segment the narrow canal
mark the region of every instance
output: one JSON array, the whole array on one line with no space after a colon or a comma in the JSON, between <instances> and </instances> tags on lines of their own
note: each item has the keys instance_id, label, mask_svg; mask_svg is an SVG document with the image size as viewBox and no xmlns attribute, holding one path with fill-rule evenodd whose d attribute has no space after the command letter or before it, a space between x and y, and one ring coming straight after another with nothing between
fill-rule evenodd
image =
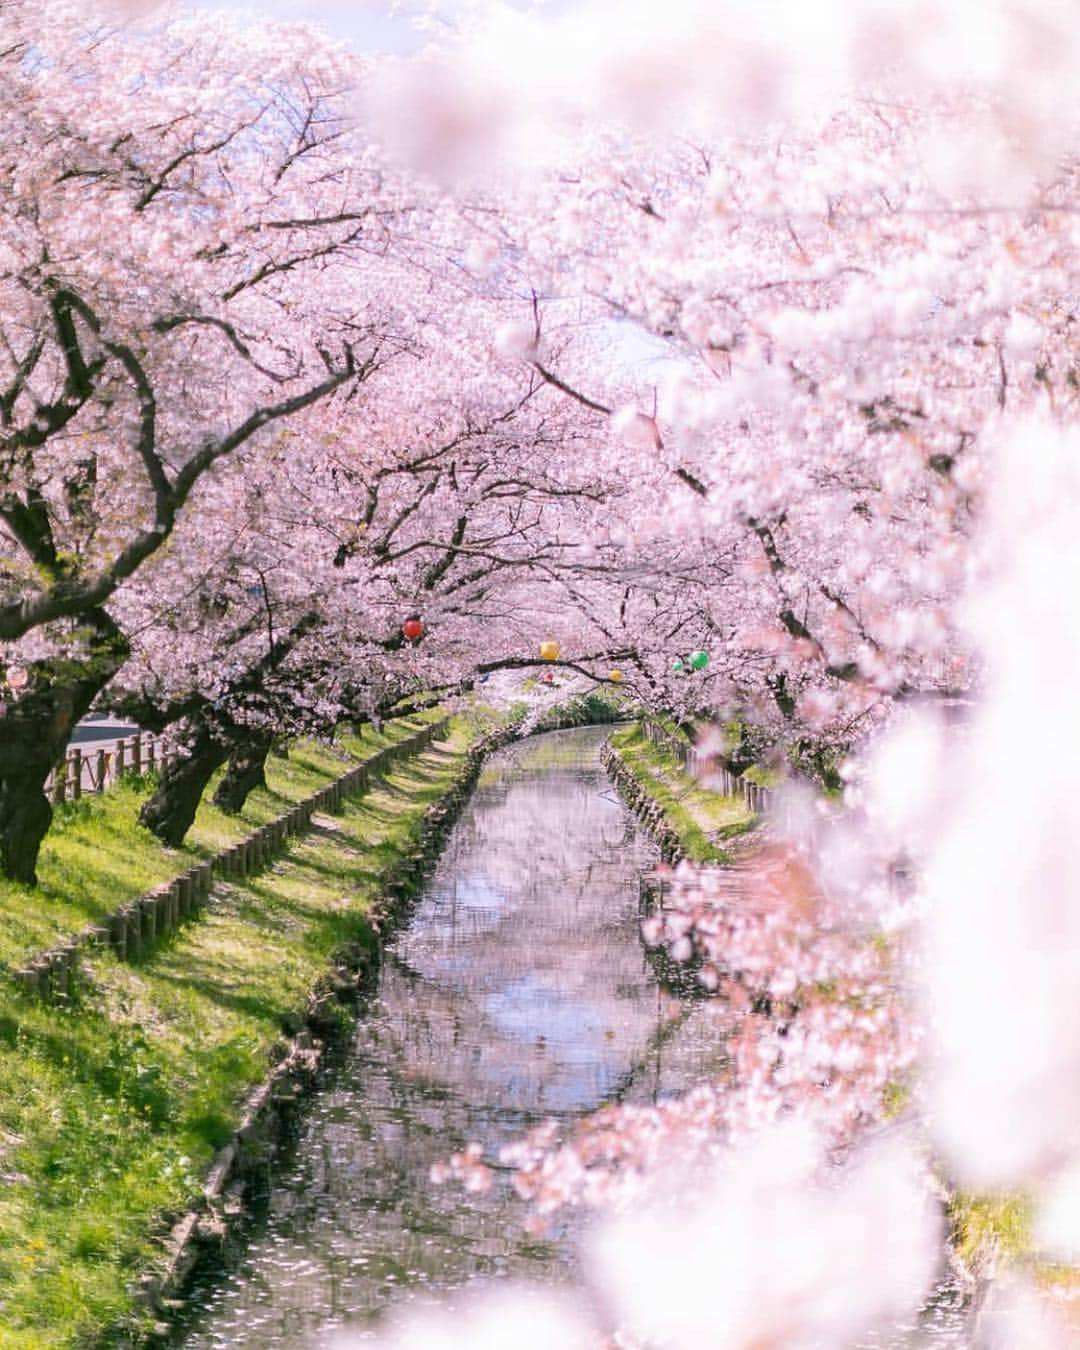
<instances>
[{"instance_id":1,"label":"narrow canal","mask_svg":"<svg viewBox=\"0 0 1080 1350\"><path fill-rule=\"evenodd\" d=\"M380 1313L477 1279L509 1275L542 1281L562 1281L573 1273L574 1231L541 1243L527 1235L525 1206L503 1185L477 1196L430 1184L430 1166L475 1139L493 1151L542 1119L573 1118L611 1100L655 1100L719 1069L722 1050L704 1024L703 1004L690 1004L675 1018L647 963L638 932L638 876L655 862L655 851L620 801L598 762L606 728L589 728L537 737L494 755L424 890L411 922L388 948L375 994L357 1029L346 1061L312 1106L253 1222L236 1268L198 1285L180 1343L189 1350L321 1347L345 1326L356 1339L376 1338Z\"/></svg>"}]
</instances>

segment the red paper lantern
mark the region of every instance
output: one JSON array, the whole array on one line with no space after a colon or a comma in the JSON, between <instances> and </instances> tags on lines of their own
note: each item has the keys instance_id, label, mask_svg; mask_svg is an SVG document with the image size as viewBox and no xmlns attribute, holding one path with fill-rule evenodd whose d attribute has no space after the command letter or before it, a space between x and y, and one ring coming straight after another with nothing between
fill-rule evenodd
<instances>
[{"instance_id":1,"label":"red paper lantern","mask_svg":"<svg viewBox=\"0 0 1080 1350\"><path fill-rule=\"evenodd\" d=\"M402 626L402 631L407 640L416 641L423 635L424 629L424 624L418 617L413 617L406 620Z\"/></svg>"}]
</instances>

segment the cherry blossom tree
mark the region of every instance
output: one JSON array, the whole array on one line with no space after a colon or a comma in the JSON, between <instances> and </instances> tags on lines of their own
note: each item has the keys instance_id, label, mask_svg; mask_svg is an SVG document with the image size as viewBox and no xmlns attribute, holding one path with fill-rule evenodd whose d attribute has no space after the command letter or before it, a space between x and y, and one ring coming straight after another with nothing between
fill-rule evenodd
<instances>
[{"instance_id":1,"label":"cherry blossom tree","mask_svg":"<svg viewBox=\"0 0 1080 1350\"><path fill-rule=\"evenodd\" d=\"M0 518L5 544L0 634L10 690L0 751L0 862L9 876L32 882L38 847L51 815L41 788L71 729L125 658L129 640L109 607L114 596L168 541L182 516L206 521L224 504L204 487L238 447L263 444L273 426L356 388L400 338L387 288L343 286L335 266L347 254L377 274L392 225L415 209L361 143L347 156L338 147L347 134L344 60L312 36L235 29L218 20L178 20L148 30L89 28L77 6L5 6L5 142L10 146L3 197L4 352Z\"/></svg>"},{"instance_id":2,"label":"cherry blossom tree","mask_svg":"<svg viewBox=\"0 0 1080 1350\"><path fill-rule=\"evenodd\" d=\"M543 1210L578 1201L633 1202L679 1246L658 1196L673 1158L708 1161L710 1202L693 1218L695 1261L649 1282L632 1217L598 1238L592 1278L631 1336L693 1346L719 1306L731 1345L843 1343L919 1299L937 1240L908 1143L888 1143L897 1111L956 1177L1033 1192L1047 1249L1076 1252L1075 1021L1057 1014L1068 1002L1074 911L1071 719L1047 754L1055 805L1021 816L1037 847L1028 865L997 843L965 878L1010 804L998 766L1032 754L1015 729L1068 706L1073 652L1077 275L1074 23L1058 6L858 3L807 16L693 0L578 5L552 17L539 5L453 4L451 33L412 62L360 62L300 29L253 32L214 19L160 18L143 28L91 26L81 7L11 1L1 9L6 157L0 201L0 644L7 685L0 725L0 863L27 882L50 814L40 788L72 725L102 692L156 726L178 726L186 749L146 809L163 838L180 840L213 771L232 757L226 799L239 802L278 731L315 730L540 660L539 640L557 640L565 666L603 682L616 667L637 699L685 718L735 719L835 793L829 805L797 786L768 843L738 872L684 870L644 938L667 962L693 961L731 1051L729 1076L662 1108L610 1110L563 1138L544 1131L509 1154L519 1188ZM734 1262L716 1207L782 1242L821 1224L829 1257L793 1238L779 1267ZM982 700L972 739L951 739L921 708L962 694ZM878 1225L896 1235L885 1275L851 1259ZM477 1188L491 1182L486 1162L467 1151L450 1168ZM1054 1343L1018 1301L1016 1344ZM675 668L698 647L711 655L707 672ZM959 805L940 785L954 766L965 788ZM998 1058L1013 1076L996 1118ZM701 749L731 756L714 730Z\"/></svg>"},{"instance_id":3,"label":"cherry blossom tree","mask_svg":"<svg viewBox=\"0 0 1080 1350\"><path fill-rule=\"evenodd\" d=\"M510 203L501 216L476 217L463 245L519 305L499 349L609 429L644 484L651 463L669 487L624 527L634 544L690 539L723 578L709 613L731 688L713 688L717 713L737 704L834 784L849 784L835 825L825 832L812 805L772 874L777 890L759 914L749 906L769 859L730 894L714 877L690 877L672 915L648 932L676 958L696 956L708 985L726 994L739 1041L732 1082L656 1111L606 1111L553 1154L550 1135L525 1147L522 1189L546 1204L610 1194L613 1170L635 1204L647 1164L701 1148L747 1160L746 1206L719 1192L687 1252L659 1206L648 1218L695 1274L657 1265L656 1246L631 1218L611 1240L622 1254L595 1277L631 1337L673 1345L702 1343L722 1321L732 1345L849 1342L859 1315L875 1320L919 1293L858 1276L833 1298L823 1268L805 1251L750 1277L721 1239L735 1216L755 1233L807 1178L768 1161L767 1126L776 1113L830 1116L847 1148L902 1100L954 1174L981 1184L1028 1186L1044 1204L1039 1242L1076 1254L1075 1112L1067 1094L1075 1043L1068 1017L1049 1025L1070 958L1050 951L1052 930L1072 953L1073 906L1066 896L1068 791L1024 813L1040 862L1005 844L976 865L985 839L1001 837L1007 760L1025 749L1016 729L1069 702L1058 681L1071 662L1071 625L1054 620L1074 551L1057 529L1077 508L1068 463L1075 406L1074 33L1063 7L1011 4L934 16L920 6L850 5L770 33L775 12L688 2L659 10L622 6L618 26L601 5L582 5L552 21L493 4L437 64L430 54L390 90L403 108L456 111L453 165L469 194L478 162L501 162ZM951 739L906 709L963 692L986 701L970 741ZM1070 1331L1026 1293L1002 1316L1017 1344L1066 1345ZM596 334L605 326L667 353L641 373L596 361ZM885 1217L900 1168L895 1158L862 1193L856 1210ZM445 147L419 132L402 149L436 173ZM1071 771L1075 739L1070 728L1050 754L1049 783ZM998 1044L1005 1047L1019 1087L1001 1107ZM479 1157L466 1152L452 1164L471 1185L489 1184ZM916 1271L922 1236L912 1224L899 1266ZM658 702L678 699L653 643ZM924 1085L915 1063L929 1067L933 1112L922 1116ZM944 785L961 768L960 801Z\"/></svg>"},{"instance_id":4,"label":"cherry blossom tree","mask_svg":"<svg viewBox=\"0 0 1080 1350\"><path fill-rule=\"evenodd\" d=\"M117 597L117 607L136 650L107 695L111 706L158 730L180 721L186 751L170 765L143 813L144 822L174 844L182 838L212 772L230 755L237 762L222 801L243 803L241 785L255 782L273 737L302 730L330 734L338 721L385 713L408 690L463 688L479 670L537 660L537 592L557 593L566 609L594 571L619 574L618 559L577 560L598 508L610 505L611 489L598 474L569 467L558 454L578 433L561 400L550 400L543 385L510 368L491 381L486 344L472 352L468 314L446 329L452 296L439 302L440 327L419 325L411 345L383 363L336 413L297 419L265 453L239 453L218 478L224 528L210 531L195 519L176 533L175 545ZM422 615L423 641L410 641L402 625L411 614ZM432 278L423 271L413 313L430 303Z\"/></svg>"}]
</instances>

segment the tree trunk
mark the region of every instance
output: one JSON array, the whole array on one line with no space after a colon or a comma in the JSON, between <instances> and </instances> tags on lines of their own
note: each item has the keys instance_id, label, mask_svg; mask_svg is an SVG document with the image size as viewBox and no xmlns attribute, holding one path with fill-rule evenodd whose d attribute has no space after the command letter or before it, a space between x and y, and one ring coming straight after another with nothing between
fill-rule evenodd
<instances>
[{"instance_id":1,"label":"tree trunk","mask_svg":"<svg viewBox=\"0 0 1080 1350\"><path fill-rule=\"evenodd\" d=\"M62 760L74 726L84 715L127 656L127 643L105 611L95 611L79 620L87 639L85 651L57 660L51 672L47 661L34 662L29 686L18 698L7 697L4 716L0 716L0 872L9 879L32 886L37 884L36 867L40 849L54 814L43 787L49 774Z\"/></svg>"},{"instance_id":2,"label":"tree trunk","mask_svg":"<svg viewBox=\"0 0 1080 1350\"><path fill-rule=\"evenodd\" d=\"M187 754L174 760L162 774L158 789L144 805L138 819L164 842L175 847L181 843L193 821L204 791L214 771L224 763L235 748L242 730L222 707L242 695L249 699L265 691L265 678L282 663L306 634L319 626L322 620L316 610L302 616L285 635L278 637L258 662L230 683L225 697L219 699L216 711L212 708L193 716L189 722L194 738Z\"/></svg>"},{"instance_id":3,"label":"tree trunk","mask_svg":"<svg viewBox=\"0 0 1080 1350\"><path fill-rule=\"evenodd\" d=\"M213 802L228 814L237 814L242 810L250 792L256 788L266 785L265 762L273 744L273 734L268 731L253 732L249 739L233 750L230 756L227 769L213 797Z\"/></svg>"},{"instance_id":4,"label":"tree trunk","mask_svg":"<svg viewBox=\"0 0 1080 1350\"><path fill-rule=\"evenodd\" d=\"M48 735L50 717L23 715L21 708L16 715L9 709L7 716L0 720L0 867L7 878L33 886L37 884L36 865L41 844L52 820L52 808L44 791L44 783L66 741L58 749Z\"/></svg>"},{"instance_id":5,"label":"tree trunk","mask_svg":"<svg viewBox=\"0 0 1080 1350\"><path fill-rule=\"evenodd\" d=\"M175 847L180 845L193 822L207 784L215 771L228 757L228 744L200 723L190 750L172 760L161 773L158 788L144 804L139 814L139 821L166 844Z\"/></svg>"}]
</instances>

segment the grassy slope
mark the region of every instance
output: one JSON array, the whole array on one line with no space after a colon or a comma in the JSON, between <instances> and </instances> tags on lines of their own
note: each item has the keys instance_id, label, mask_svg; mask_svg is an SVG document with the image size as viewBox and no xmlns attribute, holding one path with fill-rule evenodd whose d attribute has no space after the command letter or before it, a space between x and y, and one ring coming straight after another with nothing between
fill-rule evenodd
<instances>
[{"instance_id":1,"label":"grassy slope","mask_svg":"<svg viewBox=\"0 0 1080 1350\"><path fill-rule=\"evenodd\" d=\"M1015 1194L976 1194L957 1190L949 1198L948 1207L951 1241L962 1261L968 1269L979 1273L1000 1264L1006 1265L1027 1259L1032 1249L1032 1206L1025 1197Z\"/></svg>"},{"instance_id":2,"label":"grassy slope","mask_svg":"<svg viewBox=\"0 0 1080 1350\"><path fill-rule=\"evenodd\" d=\"M31 954L80 929L134 897L236 841L350 767L350 753L365 757L384 745L403 739L434 714L389 724L380 736L366 729L362 738L344 738L344 752L308 742L294 749L287 760L272 757L267 764L268 787L252 794L241 816L229 817L208 802L219 774L212 783L184 847L170 850L136 822L137 810L151 789L150 780L129 778L103 794L60 806L40 856L38 889L31 889L0 878L0 970L20 965Z\"/></svg>"},{"instance_id":3,"label":"grassy slope","mask_svg":"<svg viewBox=\"0 0 1080 1350\"><path fill-rule=\"evenodd\" d=\"M672 754L646 738L637 724L616 730L611 737L612 748L618 753L635 778L663 808L669 823L678 835L687 858L700 862L728 862L730 855L717 841L731 838L753 827L756 818L740 798L723 796L703 788L683 770Z\"/></svg>"},{"instance_id":4,"label":"grassy slope","mask_svg":"<svg viewBox=\"0 0 1080 1350\"><path fill-rule=\"evenodd\" d=\"M365 912L378 891L378 876L418 831L423 810L459 774L474 728L458 719L451 738L389 773L386 782L344 808L332 825L293 843L274 867L242 883L218 888L206 913L134 967L105 954L94 957L95 988L70 1009L45 1008L0 985L0 1348L86 1345L100 1329L132 1318L129 1284L153 1253L155 1235L196 1193L212 1154L230 1136L241 1101L266 1072L269 1052L340 945L366 933ZM139 794L129 787L65 820L60 856L81 857L80 821L87 822L95 840L114 842L94 871L102 885L73 910L81 917L119 902L118 877L136 893L158 867L163 876L176 870L176 854L156 859L151 844L140 840L138 857L126 859L131 830L109 808L134 805ZM321 749L305 748L271 766L271 790L258 793L246 813L248 827L338 773L339 761ZM206 848L245 831L212 811L201 812L196 847Z\"/></svg>"}]
</instances>

